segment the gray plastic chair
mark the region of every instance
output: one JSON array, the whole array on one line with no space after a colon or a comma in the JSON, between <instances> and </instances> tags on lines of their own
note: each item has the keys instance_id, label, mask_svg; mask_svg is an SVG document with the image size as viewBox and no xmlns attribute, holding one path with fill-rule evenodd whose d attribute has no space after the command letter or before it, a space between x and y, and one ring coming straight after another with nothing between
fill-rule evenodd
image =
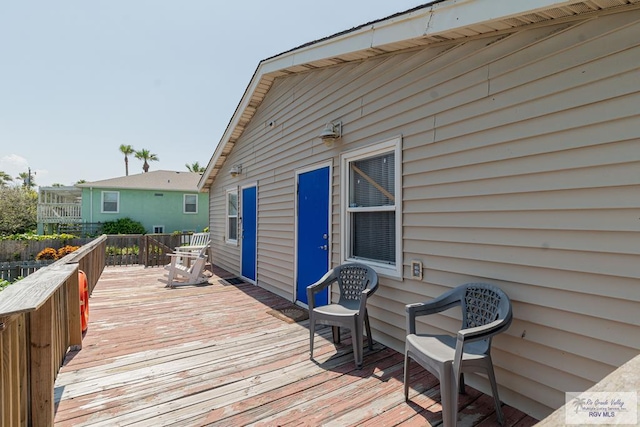
<instances>
[{"instance_id":1,"label":"gray plastic chair","mask_svg":"<svg viewBox=\"0 0 640 427\"><path fill-rule=\"evenodd\" d=\"M338 266L328 272L315 283L307 287L310 325L310 355L313 359L315 325L319 324L332 326L333 338L335 344L340 343L340 327L346 327L351 330L354 356L356 367L361 368L363 360L363 322L366 327L369 349L372 350L373 343L366 305L368 297L374 294L378 286L378 280L376 272L368 266L356 263L351 263ZM340 296L337 303L316 307L314 301L314 295L334 283L338 284Z\"/></svg>"},{"instance_id":2,"label":"gray plastic chair","mask_svg":"<svg viewBox=\"0 0 640 427\"><path fill-rule=\"evenodd\" d=\"M490 381L499 423L504 423L490 352L492 336L507 330L512 320L512 312L510 300L503 291L492 285L480 283L472 283L457 287L429 302L406 305L407 319L407 330L404 371L404 388L405 400L408 401L409 375L409 358L413 359L430 372L439 378L443 421L444 427L454 427L457 421L457 391L464 392L464 381L463 372L485 372ZM416 317L440 312L460 305L462 312L462 327L457 336L420 334L416 334Z\"/></svg>"}]
</instances>

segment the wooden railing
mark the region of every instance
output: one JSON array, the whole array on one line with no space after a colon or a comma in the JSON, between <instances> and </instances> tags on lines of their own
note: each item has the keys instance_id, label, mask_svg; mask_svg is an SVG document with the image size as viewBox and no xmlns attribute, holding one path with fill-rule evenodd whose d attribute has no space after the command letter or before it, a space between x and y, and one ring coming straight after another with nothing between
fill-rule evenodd
<instances>
[{"instance_id":1,"label":"wooden railing","mask_svg":"<svg viewBox=\"0 0 640 427\"><path fill-rule=\"evenodd\" d=\"M172 253L175 247L181 246L188 239L189 234L159 234L137 235L109 235L107 242L106 265L112 266L113 265L123 266L130 265L143 265L146 267L153 267L166 265L169 261L168 254Z\"/></svg>"},{"instance_id":2,"label":"wooden railing","mask_svg":"<svg viewBox=\"0 0 640 427\"><path fill-rule=\"evenodd\" d=\"M80 349L82 345L78 269L83 270L87 275L89 291L93 290L104 268L107 236L102 236L84 246L47 267L41 269L0 292L0 426L52 426L54 417L54 383L67 351Z\"/></svg>"},{"instance_id":3,"label":"wooden railing","mask_svg":"<svg viewBox=\"0 0 640 427\"><path fill-rule=\"evenodd\" d=\"M49 222L74 222L81 221L81 204L77 203L50 203L48 204L39 204L37 208L37 216L38 222L48 223Z\"/></svg>"}]
</instances>

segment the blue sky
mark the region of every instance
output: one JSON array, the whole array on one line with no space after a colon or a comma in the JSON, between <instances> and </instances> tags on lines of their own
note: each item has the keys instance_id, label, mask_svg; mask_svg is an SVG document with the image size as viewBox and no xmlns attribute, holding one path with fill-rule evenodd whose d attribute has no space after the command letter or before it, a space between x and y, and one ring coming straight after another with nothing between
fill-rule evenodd
<instances>
[{"instance_id":1,"label":"blue sky","mask_svg":"<svg viewBox=\"0 0 640 427\"><path fill-rule=\"evenodd\" d=\"M93 181L124 175L124 160L119 150L120 144L130 144L136 149L146 148L159 157L159 162L151 162L151 170L186 170L185 163L207 164L260 60L273 56L305 43L426 3L422 0L336 0L314 1L274 0L268 1L158 0L1 0L0 5L0 169L14 176L31 168L39 185L72 184L81 179ZM134 158L130 160L130 174L142 172L142 163Z\"/></svg>"}]
</instances>

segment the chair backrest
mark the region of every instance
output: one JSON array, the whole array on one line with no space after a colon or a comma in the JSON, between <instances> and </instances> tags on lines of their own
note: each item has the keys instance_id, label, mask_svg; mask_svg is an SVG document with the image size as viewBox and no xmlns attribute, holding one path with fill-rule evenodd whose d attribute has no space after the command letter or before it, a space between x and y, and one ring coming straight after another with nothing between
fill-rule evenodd
<instances>
[{"instance_id":1,"label":"chair backrest","mask_svg":"<svg viewBox=\"0 0 640 427\"><path fill-rule=\"evenodd\" d=\"M471 328L488 324L498 320L505 320L504 327L494 333L494 335L507 329L511 323L512 315L511 303L507 295L500 288L484 283L470 283L456 288L459 293L460 301L462 312L462 329ZM490 350L491 336L485 340L486 347L486 351Z\"/></svg>"},{"instance_id":2,"label":"chair backrest","mask_svg":"<svg viewBox=\"0 0 640 427\"><path fill-rule=\"evenodd\" d=\"M202 246L206 245L209 240L210 236L209 233L204 232L202 233L196 233L192 234L189 245L192 246Z\"/></svg>"},{"instance_id":3,"label":"chair backrest","mask_svg":"<svg viewBox=\"0 0 640 427\"><path fill-rule=\"evenodd\" d=\"M334 272L339 289L340 296L338 304L354 309L358 309L360 305L360 301L362 297L362 292L366 289L370 289L369 296L374 293L378 286L378 280L376 272L372 268L362 264L356 263L351 263L338 266L334 268Z\"/></svg>"}]
</instances>

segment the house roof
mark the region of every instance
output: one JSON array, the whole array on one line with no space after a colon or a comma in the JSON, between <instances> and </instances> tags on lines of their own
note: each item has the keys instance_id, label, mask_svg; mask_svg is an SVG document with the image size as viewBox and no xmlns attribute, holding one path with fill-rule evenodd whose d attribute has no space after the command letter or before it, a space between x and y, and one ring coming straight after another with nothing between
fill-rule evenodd
<instances>
[{"instance_id":1,"label":"house roof","mask_svg":"<svg viewBox=\"0 0 640 427\"><path fill-rule=\"evenodd\" d=\"M181 191L195 192L198 191L198 183L201 177L201 173L184 172L178 171L159 170L150 172L91 182L76 184L77 187L84 188L102 188L125 189L150 190Z\"/></svg>"},{"instance_id":2,"label":"house roof","mask_svg":"<svg viewBox=\"0 0 640 427\"><path fill-rule=\"evenodd\" d=\"M632 5L640 6L640 0L466 0L437 0L300 46L264 60L260 62L210 160L204 173L197 184L202 192L210 187L230 152L257 110L276 78L340 64L361 60L398 51L430 45L455 42L466 38L513 33L525 25L546 25L551 22L563 22L582 18L586 15L610 11L614 12L621 7Z\"/></svg>"}]
</instances>

